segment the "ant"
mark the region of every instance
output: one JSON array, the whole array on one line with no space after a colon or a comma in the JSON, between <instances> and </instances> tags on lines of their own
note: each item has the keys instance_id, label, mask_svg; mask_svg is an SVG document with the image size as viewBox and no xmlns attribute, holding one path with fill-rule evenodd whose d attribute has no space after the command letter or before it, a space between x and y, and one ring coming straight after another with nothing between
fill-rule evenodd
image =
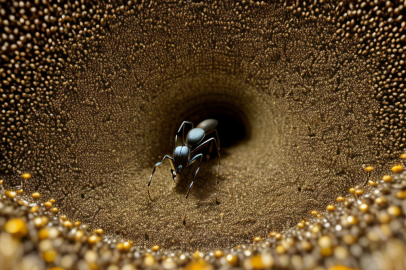
<instances>
[{"instance_id":1,"label":"ant","mask_svg":"<svg viewBox=\"0 0 406 270\"><path fill-rule=\"evenodd\" d=\"M190 185L185 198L187 199L194 182L196 176L199 170L201 162L203 158L202 150L209 147L207 157L208 159L213 149L213 144L215 145L219 159L218 161L217 180L218 185L218 179L220 163L220 156L219 152L220 148L220 141L216 128L218 121L214 119L207 119L199 123L195 128L193 123L185 120L181 125L175 137L175 148L173 153L173 157L166 155L163 158L161 162L156 163L152 171L148 184L148 194L150 201L151 199L149 189L156 167L162 164L167 158L170 163L173 182L175 179L176 175L181 173L185 168L189 167L189 173L191 168L191 165L198 161L198 165L193 176L193 180ZM178 135L182 130L182 145L178 147ZM185 139L185 125L191 125L192 129L187 134ZM217 138L213 137L204 141L202 140L214 131Z\"/></svg>"}]
</instances>

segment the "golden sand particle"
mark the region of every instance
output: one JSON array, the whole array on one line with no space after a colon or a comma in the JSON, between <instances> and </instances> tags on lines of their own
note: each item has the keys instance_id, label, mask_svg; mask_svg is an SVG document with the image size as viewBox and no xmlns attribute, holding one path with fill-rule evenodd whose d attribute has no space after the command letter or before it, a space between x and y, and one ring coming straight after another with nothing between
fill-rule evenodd
<instances>
[{"instance_id":1,"label":"golden sand particle","mask_svg":"<svg viewBox=\"0 0 406 270\"><path fill-rule=\"evenodd\" d=\"M313 233L317 233L320 232L321 228L322 227L318 224L315 224L311 229L311 230Z\"/></svg>"},{"instance_id":2,"label":"golden sand particle","mask_svg":"<svg viewBox=\"0 0 406 270\"><path fill-rule=\"evenodd\" d=\"M391 237L393 235L393 231L391 229L390 225L386 224L381 224L379 227L381 231L382 234L386 237Z\"/></svg>"},{"instance_id":3,"label":"golden sand particle","mask_svg":"<svg viewBox=\"0 0 406 270\"><path fill-rule=\"evenodd\" d=\"M330 237L328 236L321 236L323 237L319 238L318 243L321 248L330 248L332 246L332 242Z\"/></svg>"},{"instance_id":4,"label":"golden sand particle","mask_svg":"<svg viewBox=\"0 0 406 270\"><path fill-rule=\"evenodd\" d=\"M272 268L275 264L275 261L273 257L270 253L264 253L264 251L261 255L261 260L264 269L268 269Z\"/></svg>"},{"instance_id":5,"label":"golden sand particle","mask_svg":"<svg viewBox=\"0 0 406 270\"><path fill-rule=\"evenodd\" d=\"M379 197L374 200L374 201L377 205L382 207L386 205L387 203L387 199L384 197Z\"/></svg>"},{"instance_id":6,"label":"golden sand particle","mask_svg":"<svg viewBox=\"0 0 406 270\"><path fill-rule=\"evenodd\" d=\"M319 213L315 210L314 210L312 211L311 212L312 215L317 215Z\"/></svg>"},{"instance_id":7,"label":"golden sand particle","mask_svg":"<svg viewBox=\"0 0 406 270\"><path fill-rule=\"evenodd\" d=\"M49 237L49 233L48 229L44 228L40 230L39 229L38 236L39 240L43 240L48 238Z\"/></svg>"},{"instance_id":8,"label":"golden sand particle","mask_svg":"<svg viewBox=\"0 0 406 270\"><path fill-rule=\"evenodd\" d=\"M364 213L368 211L369 210L369 206L367 204L363 203L364 204L359 205L359 210Z\"/></svg>"},{"instance_id":9,"label":"golden sand particle","mask_svg":"<svg viewBox=\"0 0 406 270\"><path fill-rule=\"evenodd\" d=\"M287 250L291 247L295 245L295 239L291 237L288 237L284 239L281 242L281 243Z\"/></svg>"},{"instance_id":10,"label":"golden sand particle","mask_svg":"<svg viewBox=\"0 0 406 270\"><path fill-rule=\"evenodd\" d=\"M300 222L300 223L297 224L297 227L300 228L304 228L304 224Z\"/></svg>"},{"instance_id":11,"label":"golden sand particle","mask_svg":"<svg viewBox=\"0 0 406 270\"><path fill-rule=\"evenodd\" d=\"M49 218L45 216L41 217L42 223L43 221L44 226L49 222Z\"/></svg>"},{"instance_id":12,"label":"golden sand particle","mask_svg":"<svg viewBox=\"0 0 406 270\"><path fill-rule=\"evenodd\" d=\"M132 245L131 244L129 241L125 241L127 242L122 242L118 244L117 243L117 248L119 251L128 252L130 250Z\"/></svg>"},{"instance_id":13,"label":"golden sand particle","mask_svg":"<svg viewBox=\"0 0 406 270\"><path fill-rule=\"evenodd\" d=\"M327 210L331 212L336 210L336 207L333 205L328 205L326 208Z\"/></svg>"},{"instance_id":14,"label":"golden sand particle","mask_svg":"<svg viewBox=\"0 0 406 270\"><path fill-rule=\"evenodd\" d=\"M67 220L68 221L64 221L63 224L63 226L67 228L72 228L72 222L71 222Z\"/></svg>"},{"instance_id":15,"label":"golden sand particle","mask_svg":"<svg viewBox=\"0 0 406 270\"><path fill-rule=\"evenodd\" d=\"M37 227L35 228L40 228L44 227L48 222L50 220L46 217L38 217L34 218L34 225Z\"/></svg>"},{"instance_id":16,"label":"golden sand particle","mask_svg":"<svg viewBox=\"0 0 406 270\"><path fill-rule=\"evenodd\" d=\"M286 251L285 247L281 246L283 245L277 245L275 249L278 254L284 254Z\"/></svg>"},{"instance_id":17,"label":"golden sand particle","mask_svg":"<svg viewBox=\"0 0 406 270\"><path fill-rule=\"evenodd\" d=\"M355 192L355 195L359 196L359 195L363 194L363 190L359 189L358 188Z\"/></svg>"},{"instance_id":18,"label":"golden sand particle","mask_svg":"<svg viewBox=\"0 0 406 270\"><path fill-rule=\"evenodd\" d=\"M252 257L251 256L250 262L252 269L265 269L265 267L262 261L262 257L261 255L257 255Z\"/></svg>"},{"instance_id":19,"label":"golden sand particle","mask_svg":"<svg viewBox=\"0 0 406 270\"><path fill-rule=\"evenodd\" d=\"M377 186L378 183L374 181L370 180L368 181L368 185L373 186Z\"/></svg>"},{"instance_id":20,"label":"golden sand particle","mask_svg":"<svg viewBox=\"0 0 406 270\"><path fill-rule=\"evenodd\" d=\"M30 210L31 213L34 213L38 211L39 209L37 205L33 206Z\"/></svg>"},{"instance_id":21,"label":"golden sand particle","mask_svg":"<svg viewBox=\"0 0 406 270\"><path fill-rule=\"evenodd\" d=\"M69 219L65 216L67 215L59 215L59 219L61 219L63 221L65 221Z\"/></svg>"},{"instance_id":22,"label":"golden sand particle","mask_svg":"<svg viewBox=\"0 0 406 270\"><path fill-rule=\"evenodd\" d=\"M389 206L387 210L390 215L395 216L400 216L402 213L402 211L400 207L396 206Z\"/></svg>"},{"instance_id":23,"label":"golden sand particle","mask_svg":"<svg viewBox=\"0 0 406 270\"><path fill-rule=\"evenodd\" d=\"M82 241L84 234L84 232L80 230L78 230L75 234L75 240L78 242ZM90 240L90 241L94 241L96 239L94 239ZM88 240L89 242L89 238Z\"/></svg>"},{"instance_id":24,"label":"golden sand particle","mask_svg":"<svg viewBox=\"0 0 406 270\"><path fill-rule=\"evenodd\" d=\"M343 204L345 204L343 205L347 207L351 205L351 202L347 200L346 201L345 200Z\"/></svg>"},{"instance_id":25,"label":"golden sand particle","mask_svg":"<svg viewBox=\"0 0 406 270\"><path fill-rule=\"evenodd\" d=\"M279 233L278 232L275 236L275 239L279 240L282 239L283 235Z\"/></svg>"},{"instance_id":26,"label":"golden sand particle","mask_svg":"<svg viewBox=\"0 0 406 270\"><path fill-rule=\"evenodd\" d=\"M333 249L331 248L322 248L321 250L321 254L323 257L327 257L332 255L333 253Z\"/></svg>"},{"instance_id":27,"label":"golden sand particle","mask_svg":"<svg viewBox=\"0 0 406 270\"><path fill-rule=\"evenodd\" d=\"M275 237L277 233L275 232L270 232L269 235L269 237Z\"/></svg>"},{"instance_id":28,"label":"golden sand particle","mask_svg":"<svg viewBox=\"0 0 406 270\"><path fill-rule=\"evenodd\" d=\"M405 153L401 155L400 156L401 159L406 159L406 153Z\"/></svg>"},{"instance_id":29,"label":"golden sand particle","mask_svg":"<svg viewBox=\"0 0 406 270\"><path fill-rule=\"evenodd\" d=\"M20 176L24 179L27 180L31 178L31 174L29 173L24 173Z\"/></svg>"},{"instance_id":30,"label":"golden sand particle","mask_svg":"<svg viewBox=\"0 0 406 270\"><path fill-rule=\"evenodd\" d=\"M262 240L261 237L258 236L254 238L254 242L258 242Z\"/></svg>"},{"instance_id":31,"label":"golden sand particle","mask_svg":"<svg viewBox=\"0 0 406 270\"><path fill-rule=\"evenodd\" d=\"M197 251L193 253L192 256L192 257L196 259L203 258L204 257L204 253L200 252L201 251Z\"/></svg>"},{"instance_id":32,"label":"golden sand particle","mask_svg":"<svg viewBox=\"0 0 406 270\"><path fill-rule=\"evenodd\" d=\"M375 169L371 166L367 166L366 168L365 166L365 171L370 172L374 170Z\"/></svg>"},{"instance_id":33,"label":"golden sand particle","mask_svg":"<svg viewBox=\"0 0 406 270\"><path fill-rule=\"evenodd\" d=\"M391 168L392 172L397 173L399 173L403 171L403 166L401 165L396 165Z\"/></svg>"},{"instance_id":34,"label":"golden sand particle","mask_svg":"<svg viewBox=\"0 0 406 270\"><path fill-rule=\"evenodd\" d=\"M349 251L347 247L342 246L338 246L334 248L334 252L335 258L341 261L346 260L349 256Z\"/></svg>"},{"instance_id":35,"label":"golden sand particle","mask_svg":"<svg viewBox=\"0 0 406 270\"><path fill-rule=\"evenodd\" d=\"M49 250L44 252L43 251L42 256L45 262L50 263L54 261L56 257L57 254L55 250Z\"/></svg>"},{"instance_id":36,"label":"golden sand particle","mask_svg":"<svg viewBox=\"0 0 406 270\"><path fill-rule=\"evenodd\" d=\"M100 241L100 237L99 237L96 235L91 235L93 236L89 236L87 239L87 242L92 245L93 245L99 242Z\"/></svg>"},{"instance_id":37,"label":"golden sand particle","mask_svg":"<svg viewBox=\"0 0 406 270\"><path fill-rule=\"evenodd\" d=\"M349 189L349 191L351 194L355 193L356 189L352 187L352 188Z\"/></svg>"},{"instance_id":38,"label":"golden sand particle","mask_svg":"<svg viewBox=\"0 0 406 270\"><path fill-rule=\"evenodd\" d=\"M81 222L79 221L75 221L74 225L77 227L77 226L81 225Z\"/></svg>"},{"instance_id":39,"label":"golden sand particle","mask_svg":"<svg viewBox=\"0 0 406 270\"><path fill-rule=\"evenodd\" d=\"M343 202L345 200L342 196L338 196L340 197L337 197L336 201L339 202Z\"/></svg>"},{"instance_id":40,"label":"golden sand particle","mask_svg":"<svg viewBox=\"0 0 406 270\"><path fill-rule=\"evenodd\" d=\"M347 217L347 221L350 225L354 225L358 223L358 221L357 217L353 216L349 216Z\"/></svg>"},{"instance_id":41,"label":"golden sand particle","mask_svg":"<svg viewBox=\"0 0 406 270\"><path fill-rule=\"evenodd\" d=\"M58 212L58 208L55 208L55 207L51 209L51 212L56 213Z\"/></svg>"},{"instance_id":42,"label":"golden sand particle","mask_svg":"<svg viewBox=\"0 0 406 270\"><path fill-rule=\"evenodd\" d=\"M24 190L23 192L23 189L20 189L16 192L19 194L23 194Z\"/></svg>"},{"instance_id":43,"label":"golden sand particle","mask_svg":"<svg viewBox=\"0 0 406 270\"><path fill-rule=\"evenodd\" d=\"M147 254L144 259L144 264L148 267L152 267L150 266L154 265L155 261L155 259L151 254Z\"/></svg>"},{"instance_id":44,"label":"golden sand particle","mask_svg":"<svg viewBox=\"0 0 406 270\"><path fill-rule=\"evenodd\" d=\"M310 251L312 249L312 245L309 241L305 240L304 239L301 243L301 245L302 249L306 251Z\"/></svg>"},{"instance_id":45,"label":"golden sand particle","mask_svg":"<svg viewBox=\"0 0 406 270\"><path fill-rule=\"evenodd\" d=\"M19 200L17 201L18 205L23 206L27 206L28 203L27 202L22 200Z\"/></svg>"},{"instance_id":46,"label":"golden sand particle","mask_svg":"<svg viewBox=\"0 0 406 270\"><path fill-rule=\"evenodd\" d=\"M396 193L396 197L399 199L406 199L406 190L401 190L403 191L399 191Z\"/></svg>"},{"instance_id":47,"label":"golden sand particle","mask_svg":"<svg viewBox=\"0 0 406 270\"><path fill-rule=\"evenodd\" d=\"M36 199L40 198L40 193L36 192L35 192L31 195L32 197L32 198Z\"/></svg>"},{"instance_id":48,"label":"golden sand particle","mask_svg":"<svg viewBox=\"0 0 406 270\"><path fill-rule=\"evenodd\" d=\"M160 250L160 246L158 245L154 245L156 246L151 247L151 250L155 252L159 251Z\"/></svg>"},{"instance_id":49,"label":"golden sand particle","mask_svg":"<svg viewBox=\"0 0 406 270\"><path fill-rule=\"evenodd\" d=\"M9 233L14 237L18 238L22 238L26 236L28 233L28 229L25 221L19 218L15 218L17 219L11 219L7 221L4 227L5 231Z\"/></svg>"},{"instance_id":50,"label":"golden sand particle","mask_svg":"<svg viewBox=\"0 0 406 270\"><path fill-rule=\"evenodd\" d=\"M216 258L220 258L224 256L224 252L221 250L216 250L214 253L214 255Z\"/></svg>"},{"instance_id":51,"label":"golden sand particle","mask_svg":"<svg viewBox=\"0 0 406 270\"><path fill-rule=\"evenodd\" d=\"M15 198L17 194L16 193L15 191L5 191L5 195L10 198Z\"/></svg>"},{"instance_id":52,"label":"golden sand particle","mask_svg":"<svg viewBox=\"0 0 406 270\"><path fill-rule=\"evenodd\" d=\"M391 220L391 218L389 214L384 212L382 212L378 214L377 217L380 223L382 224L386 224L390 222Z\"/></svg>"},{"instance_id":53,"label":"golden sand particle","mask_svg":"<svg viewBox=\"0 0 406 270\"><path fill-rule=\"evenodd\" d=\"M344 235L342 239L343 239L343 240L347 245L351 245L356 242L357 239L353 236L349 234L345 235Z\"/></svg>"},{"instance_id":54,"label":"golden sand particle","mask_svg":"<svg viewBox=\"0 0 406 270\"><path fill-rule=\"evenodd\" d=\"M170 258L162 258L162 263L163 269L174 269L178 266L177 265L173 258L169 257Z\"/></svg>"},{"instance_id":55,"label":"golden sand particle","mask_svg":"<svg viewBox=\"0 0 406 270\"><path fill-rule=\"evenodd\" d=\"M228 254L226 257L226 261L232 266L236 266L238 263L238 258L237 256L232 254Z\"/></svg>"},{"instance_id":56,"label":"golden sand particle","mask_svg":"<svg viewBox=\"0 0 406 270\"><path fill-rule=\"evenodd\" d=\"M103 233L103 229L99 228L97 229L96 229L93 231L99 235L102 235Z\"/></svg>"},{"instance_id":57,"label":"golden sand particle","mask_svg":"<svg viewBox=\"0 0 406 270\"><path fill-rule=\"evenodd\" d=\"M347 266L338 265L334 265L336 266L332 266L327 269L330 270L358 270L358 269L346 267Z\"/></svg>"},{"instance_id":58,"label":"golden sand particle","mask_svg":"<svg viewBox=\"0 0 406 270\"><path fill-rule=\"evenodd\" d=\"M389 175L384 175L382 178L383 181L386 182L390 182L394 179Z\"/></svg>"},{"instance_id":59,"label":"golden sand particle","mask_svg":"<svg viewBox=\"0 0 406 270\"><path fill-rule=\"evenodd\" d=\"M3 181L5 180L0 180L0 186L4 185L3 184Z\"/></svg>"},{"instance_id":60,"label":"golden sand particle","mask_svg":"<svg viewBox=\"0 0 406 270\"><path fill-rule=\"evenodd\" d=\"M185 270L212 270L213 268L213 266L209 264L204 260L202 259L198 259L200 260L193 261L187 265L186 264ZM145 259L144 262L147 258L147 255ZM148 265L146 262L145 264L148 266ZM154 260L152 256L150 255L152 258ZM150 260L153 262L155 261ZM153 263L150 265L151 266Z\"/></svg>"},{"instance_id":61,"label":"golden sand particle","mask_svg":"<svg viewBox=\"0 0 406 270\"><path fill-rule=\"evenodd\" d=\"M48 201L49 202L45 202L44 205L45 206L48 208L52 207L52 203Z\"/></svg>"},{"instance_id":62,"label":"golden sand particle","mask_svg":"<svg viewBox=\"0 0 406 270\"><path fill-rule=\"evenodd\" d=\"M52 203L55 203L55 199L51 198L49 201Z\"/></svg>"}]
</instances>

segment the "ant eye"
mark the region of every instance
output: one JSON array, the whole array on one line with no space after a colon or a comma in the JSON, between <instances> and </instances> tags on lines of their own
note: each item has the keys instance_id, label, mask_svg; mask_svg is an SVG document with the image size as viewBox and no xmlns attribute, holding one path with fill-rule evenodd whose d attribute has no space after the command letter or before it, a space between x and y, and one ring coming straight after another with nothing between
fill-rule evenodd
<instances>
[{"instance_id":1,"label":"ant eye","mask_svg":"<svg viewBox=\"0 0 406 270\"><path fill-rule=\"evenodd\" d=\"M178 168L179 172L182 168L182 165L179 165Z\"/></svg>"}]
</instances>

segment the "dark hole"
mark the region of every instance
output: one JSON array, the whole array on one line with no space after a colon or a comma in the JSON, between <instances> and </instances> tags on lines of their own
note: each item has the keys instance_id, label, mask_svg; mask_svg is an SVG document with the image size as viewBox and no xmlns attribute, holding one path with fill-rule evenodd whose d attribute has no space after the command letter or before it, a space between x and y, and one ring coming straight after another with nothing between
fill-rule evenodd
<instances>
[{"instance_id":1,"label":"dark hole","mask_svg":"<svg viewBox=\"0 0 406 270\"><path fill-rule=\"evenodd\" d=\"M231 105L227 104L211 104L208 106L203 106L200 108L195 108L186 115L182 121L190 121L197 125L202 121L206 119L214 119L218 120L218 124L217 129L220 139L221 144L221 148L226 147L230 147L244 140L249 139L250 136L249 131L248 122L244 114L236 108Z\"/></svg>"},{"instance_id":2,"label":"dark hole","mask_svg":"<svg viewBox=\"0 0 406 270\"><path fill-rule=\"evenodd\" d=\"M81 198L84 199L85 197L84 193L81 193Z\"/></svg>"},{"instance_id":3,"label":"dark hole","mask_svg":"<svg viewBox=\"0 0 406 270\"><path fill-rule=\"evenodd\" d=\"M301 188L300 186L298 189L298 190L300 193L302 189Z\"/></svg>"}]
</instances>

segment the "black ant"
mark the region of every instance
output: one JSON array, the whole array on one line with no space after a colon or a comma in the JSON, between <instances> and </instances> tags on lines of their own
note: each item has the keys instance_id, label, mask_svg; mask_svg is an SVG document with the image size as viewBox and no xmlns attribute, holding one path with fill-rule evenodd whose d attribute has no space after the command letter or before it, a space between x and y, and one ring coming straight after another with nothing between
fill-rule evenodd
<instances>
[{"instance_id":1,"label":"black ant","mask_svg":"<svg viewBox=\"0 0 406 270\"><path fill-rule=\"evenodd\" d=\"M167 159L169 160L171 168L172 177L174 181L177 174L180 174L185 168L189 167L197 161L198 161L198 165L193 176L193 180L191 183L185 198L187 199L194 182L194 180L199 170L201 162L203 158L203 154L201 150L208 148L208 158L213 150L213 144L215 145L219 159L218 163L217 178L217 185L218 183L218 179L220 163L220 156L219 152L220 148L220 141L216 128L218 121L214 119L208 119L203 121L194 128L194 123L185 120L181 125L175 137L175 148L173 154L173 158L168 155L164 156L161 162L156 163L152 171L148 184L148 194L150 201L151 199L149 189L156 167L162 164ZM188 132L185 141L185 126L188 124L192 125L192 129ZM178 135L182 130L182 145L178 147ZM202 142L205 137L214 132L216 136Z\"/></svg>"}]
</instances>

